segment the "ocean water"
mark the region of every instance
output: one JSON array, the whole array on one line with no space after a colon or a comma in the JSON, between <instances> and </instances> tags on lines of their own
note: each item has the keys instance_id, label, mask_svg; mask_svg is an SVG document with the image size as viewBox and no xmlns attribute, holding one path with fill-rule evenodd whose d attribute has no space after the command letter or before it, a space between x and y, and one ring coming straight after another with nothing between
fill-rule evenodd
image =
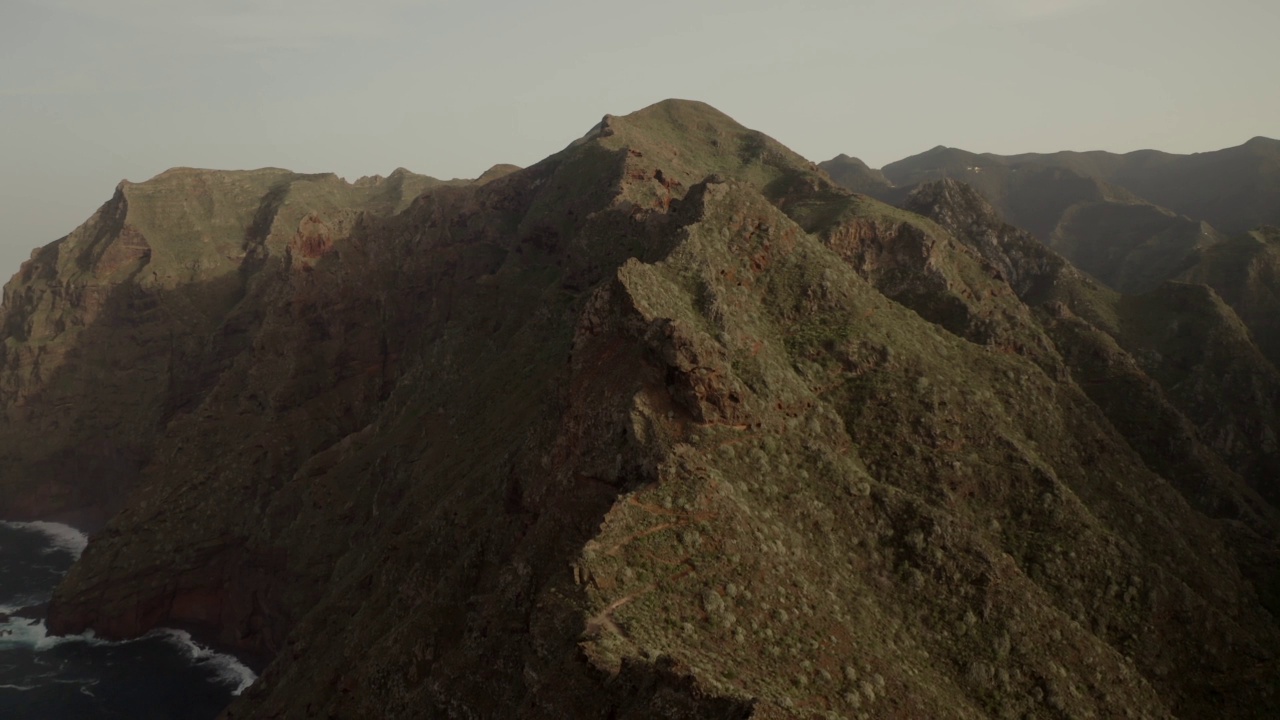
<instances>
[{"instance_id":1,"label":"ocean water","mask_svg":"<svg viewBox=\"0 0 1280 720\"><path fill-rule=\"evenodd\" d=\"M0 623L0 720L208 720L214 717L256 679L252 670L230 655L217 653L197 643L185 631L160 629L134 641L110 642L87 635L64 637L49 637L43 621L14 617ZM73 527L47 522L21 523L0 521L0 615L46 602L58 581L86 546L87 538Z\"/></svg>"}]
</instances>

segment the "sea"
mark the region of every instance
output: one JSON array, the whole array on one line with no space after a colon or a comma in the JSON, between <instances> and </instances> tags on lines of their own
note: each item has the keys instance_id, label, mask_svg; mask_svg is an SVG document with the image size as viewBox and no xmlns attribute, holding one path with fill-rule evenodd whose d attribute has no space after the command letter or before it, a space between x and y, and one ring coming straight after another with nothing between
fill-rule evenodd
<instances>
[{"instance_id":1,"label":"sea","mask_svg":"<svg viewBox=\"0 0 1280 720\"><path fill-rule=\"evenodd\" d=\"M137 640L113 642L94 637L92 633L62 637L49 636L43 620L12 616L19 609L45 604L53 589L87 545L85 534L67 525L49 522L0 522L0 615L10 616L0 623L0 720L212 720L257 678L252 670L237 658L202 645L181 629L158 629Z\"/></svg>"}]
</instances>

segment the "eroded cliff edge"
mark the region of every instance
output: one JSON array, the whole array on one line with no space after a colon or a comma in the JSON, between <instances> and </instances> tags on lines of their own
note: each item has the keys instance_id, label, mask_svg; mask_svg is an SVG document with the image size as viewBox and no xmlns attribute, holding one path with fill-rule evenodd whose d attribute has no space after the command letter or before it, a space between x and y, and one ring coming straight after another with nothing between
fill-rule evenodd
<instances>
[{"instance_id":1,"label":"eroded cliff edge","mask_svg":"<svg viewBox=\"0 0 1280 720\"><path fill-rule=\"evenodd\" d=\"M274 658L269 668L226 717L771 717L1270 716L1277 709L1276 530L1269 447L1251 442L1275 428L1276 374L1228 307L1201 286L1173 286L1144 305L1101 288L1033 240L1004 225L973 193L952 182L923 187L902 211L838 188L804 159L702 104L673 101L603 122L558 156L482 184L428 189L399 213L331 211L287 220L228 314L214 318L197 393L153 425L134 491L54 596L52 627L132 636L164 621L201 625L224 641ZM1244 414L1220 413L1202 401L1216 391L1248 404Z\"/></svg>"},{"instance_id":2,"label":"eroded cliff edge","mask_svg":"<svg viewBox=\"0 0 1280 720\"><path fill-rule=\"evenodd\" d=\"M35 251L5 288L0 317L0 409L0 514L6 517L71 516L93 526L121 508L169 420L196 407L230 359L238 355L263 309L255 305L266 270L298 252L303 258L321 251L331 235L340 234L361 213L394 214L437 180L398 170L386 178L366 178L351 185L331 174L303 175L275 168L224 173L178 167L143 183L122 182L108 202L70 235Z\"/></svg>"}]
</instances>

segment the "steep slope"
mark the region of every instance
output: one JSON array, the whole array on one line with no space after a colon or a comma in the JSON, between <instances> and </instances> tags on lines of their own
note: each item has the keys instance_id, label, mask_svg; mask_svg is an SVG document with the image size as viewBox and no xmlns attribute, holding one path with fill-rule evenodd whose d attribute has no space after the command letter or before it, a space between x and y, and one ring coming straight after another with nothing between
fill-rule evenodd
<instances>
[{"instance_id":1,"label":"steep slope","mask_svg":"<svg viewBox=\"0 0 1280 720\"><path fill-rule=\"evenodd\" d=\"M974 189L950 180L917 189L907 206L935 220L983 257L1035 313L1037 321L1059 349L1072 376L1151 468L1168 478L1201 513L1226 521L1224 532L1246 561L1247 571L1273 614L1280 614L1280 598L1275 509L1280 493L1275 467L1280 460L1274 437L1280 430L1280 377L1253 344L1247 330L1220 298L1205 287L1170 282L1145 295L1124 297L1099 286L1026 234L1004 223Z\"/></svg>"},{"instance_id":2,"label":"steep slope","mask_svg":"<svg viewBox=\"0 0 1280 720\"><path fill-rule=\"evenodd\" d=\"M319 241L263 246L260 269L241 300L243 338L191 410L166 419L128 507L99 532L53 599L50 627L126 637L164 622L184 622L272 660L260 680L225 717L1272 717L1277 709L1276 510L1258 494L1254 462L1201 440L1237 426L1198 403L1217 381L1212 358L1168 352L1189 336L1216 340L1239 366L1220 387L1274 391L1229 309L1208 293L1187 300L1196 315L1183 334L1129 326L1148 312L1094 283L1041 244L1003 224L972 190L950 181L920 187L903 211L842 189L787 148L700 103L670 100L624 117L608 116L579 141L541 163L477 185L431 188L394 218L364 214ZM1274 423L1274 408L1250 404L1251 417Z\"/></svg>"},{"instance_id":3,"label":"steep slope","mask_svg":"<svg viewBox=\"0 0 1280 720\"><path fill-rule=\"evenodd\" d=\"M1147 151L1119 155L1101 152L1011 155L978 155L950 148L937 148L885 167L886 176L903 188L945 177L968 181L1012 223L1027 230L1081 268L1114 289L1129 293L1149 292L1171 278L1208 284L1237 312L1256 337L1263 352L1274 364L1280 361L1275 329L1277 280L1270 268L1266 229L1245 233L1261 223L1275 222L1280 203L1280 142L1257 137L1242 146L1187 156ZM900 203L907 194L901 191L878 196Z\"/></svg>"},{"instance_id":4,"label":"steep slope","mask_svg":"<svg viewBox=\"0 0 1280 720\"><path fill-rule=\"evenodd\" d=\"M1049 246L1069 259L1075 265L1113 288L1126 293L1139 293L1153 290L1163 282L1176 277L1196 262L1199 252L1226 239L1207 223L1176 215L1162 208L1144 203L1093 202L1074 204L1065 209L1047 240Z\"/></svg>"},{"instance_id":5,"label":"steep slope","mask_svg":"<svg viewBox=\"0 0 1280 720\"><path fill-rule=\"evenodd\" d=\"M386 215L404 208L413 197L438 181L399 169L387 178L366 178L352 186L331 175L302 175L276 169L226 173L176 168L144 183L121 182L114 195L91 219L67 237L38 250L5 288L0 319L0 490L0 514L10 518L69 513L94 526L121 506L164 423L176 413L190 411L229 358L241 352L245 326L261 309L240 304L258 281L264 258L290 248L304 256L318 251L336 229L352 222L360 210Z\"/></svg>"},{"instance_id":6,"label":"steep slope","mask_svg":"<svg viewBox=\"0 0 1280 720\"><path fill-rule=\"evenodd\" d=\"M976 154L943 146L885 166L883 173L896 186L905 187L946 177L969 182L1013 224L1027 230L1112 287L1125 292L1145 292L1187 270L1205 248L1264 224L1280 223L1280 141L1258 137L1241 146L1208 153L1177 155L1146 150L1120 155L1102 152L1013 155Z\"/></svg>"},{"instance_id":7,"label":"steep slope","mask_svg":"<svg viewBox=\"0 0 1280 720\"><path fill-rule=\"evenodd\" d=\"M887 166L883 172L899 186L910 187L923 182L945 178L959 179L975 187L1009 222L1032 233L1084 270L1121 292L1146 292L1178 274L1194 263L1196 251L1223 239L1213 227L1162 208L1099 175L1088 175L1083 169L1097 169L1095 165L1054 156L1033 155L1009 157L973 154L950 148L938 148Z\"/></svg>"},{"instance_id":8,"label":"steep slope","mask_svg":"<svg viewBox=\"0 0 1280 720\"><path fill-rule=\"evenodd\" d=\"M1205 249L1197 258L1197 262L1180 276L1181 280L1208 285L1231 306L1250 330L1259 348L1276 366L1280 368L1280 229L1266 226L1252 232Z\"/></svg>"}]
</instances>

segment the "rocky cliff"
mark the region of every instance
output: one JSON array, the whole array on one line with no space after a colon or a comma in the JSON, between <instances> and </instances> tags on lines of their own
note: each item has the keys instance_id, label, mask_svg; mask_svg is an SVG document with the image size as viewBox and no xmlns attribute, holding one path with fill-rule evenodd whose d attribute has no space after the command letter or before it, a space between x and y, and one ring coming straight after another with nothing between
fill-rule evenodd
<instances>
[{"instance_id":1,"label":"rocky cliff","mask_svg":"<svg viewBox=\"0 0 1280 720\"><path fill-rule=\"evenodd\" d=\"M260 680L224 714L228 718L390 717L1272 717L1280 708L1280 561L1274 464L1279 378L1232 309L1204 285L1175 284L1135 299L1101 286L1033 238L1008 226L971 188L949 181L922 186L898 209L841 188L803 158L699 102L668 101L624 117L609 116L565 150L525 170L500 169L482 183L423 187L388 204L328 195L284 216L249 191L234 207L244 228L221 272L150 281L141 242L195 255L220 242L179 229L204 206L172 198L156 206L171 227L107 222L118 200L74 235L38 253L5 293L6 381L8 411L57 420L82 412L78 432L49 432L50 443L121 437L137 444L117 475L64 472L40 495L36 472L50 465L41 445L8 445L19 481L5 488L6 511L90 506L115 513L56 592L48 621L55 630L130 637L164 622L190 625L271 661ZM98 305L73 336L58 328L53 289L90 276L69 249L119 246L109 296L155 292L152 306ZM139 363L100 342L150 314L166 319L127 346L184 359ZM284 195L328 180L289 177ZM54 357L72 383L58 384L42 359ZM238 174L204 174L204 183L237 183ZM102 373L101 352L119 360L120 372Z\"/></svg>"},{"instance_id":2,"label":"rocky cliff","mask_svg":"<svg viewBox=\"0 0 1280 720\"><path fill-rule=\"evenodd\" d=\"M247 328L263 310L252 302L269 261L297 254L299 263L309 263L362 212L382 215L396 213L437 180L398 170L386 178L365 178L352 185L332 175L303 175L275 169L240 172L210 172L180 167L144 183L123 182L95 215L70 235L34 252L5 288L0 316L0 410L0 513L8 517L71 516L92 526L121 508L168 421L195 408L229 361L243 350Z\"/></svg>"}]
</instances>

